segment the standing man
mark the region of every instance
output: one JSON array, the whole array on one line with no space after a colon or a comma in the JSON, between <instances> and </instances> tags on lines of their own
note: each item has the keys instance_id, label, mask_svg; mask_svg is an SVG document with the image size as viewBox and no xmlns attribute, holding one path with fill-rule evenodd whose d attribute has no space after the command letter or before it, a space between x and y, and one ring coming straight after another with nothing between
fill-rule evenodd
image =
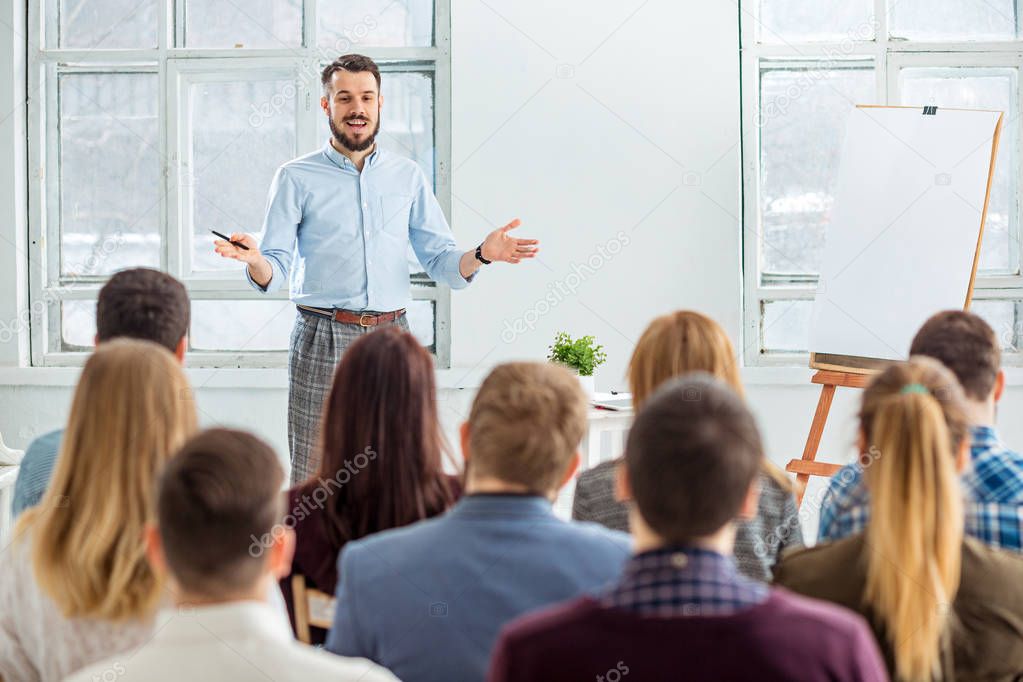
<instances>
[{"instance_id":1,"label":"standing man","mask_svg":"<svg viewBox=\"0 0 1023 682\"><path fill-rule=\"evenodd\" d=\"M289 441L294 484L316 473L320 461L316 448L322 404L343 350L357 337L380 326L397 325L409 329L405 314L410 298L407 250L409 242L429 277L454 289L465 288L482 265L497 261L513 263L536 256L538 240L513 238L507 233L520 224L518 219L490 233L476 249L459 251L441 209L421 169L414 162L376 147L382 101L380 70L370 58L355 54L341 56L323 70L321 104L333 136L322 149L295 159L278 168L270 189L261 246L249 234L233 233L230 240L247 246L247 251L224 240L215 240L217 254L247 263L248 282L261 291L275 291L289 281L291 298L300 310L289 344Z\"/></svg>"}]
</instances>

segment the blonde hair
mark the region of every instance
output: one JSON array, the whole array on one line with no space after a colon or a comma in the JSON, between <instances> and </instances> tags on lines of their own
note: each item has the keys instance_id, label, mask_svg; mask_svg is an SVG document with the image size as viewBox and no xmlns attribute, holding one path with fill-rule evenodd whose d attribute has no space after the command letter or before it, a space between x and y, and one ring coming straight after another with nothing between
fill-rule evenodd
<instances>
[{"instance_id":1,"label":"blonde hair","mask_svg":"<svg viewBox=\"0 0 1023 682\"><path fill-rule=\"evenodd\" d=\"M865 459L865 479L871 495L871 511L866 533L867 544L865 602L880 621L894 653L897 678L914 680L940 677L941 643L948 626L947 616L959 585L964 512L955 458L968 432L963 393L953 374L938 362L926 357L914 357L907 363L890 366L870 383L864 394L860 416L861 430L869 449Z\"/></svg>"},{"instance_id":2,"label":"blonde hair","mask_svg":"<svg viewBox=\"0 0 1023 682\"><path fill-rule=\"evenodd\" d=\"M52 481L39 505L25 512L18 525L18 533L30 531L34 576L41 589L52 598L65 617L90 617L116 621L150 616L160 600L163 585L147 563L143 541L144 526L153 518L157 470L196 429L196 414L188 383L178 362L165 348L148 341L120 339L102 343L86 362L77 386Z\"/></svg>"},{"instance_id":3,"label":"blonde hair","mask_svg":"<svg viewBox=\"0 0 1023 682\"><path fill-rule=\"evenodd\" d=\"M479 476L492 476L506 482L519 484L538 494L545 494L557 488L562 481L581 441L587 423L587 401L577 378L563 367L548 363L514 362L500 365L491 372L481 386L472 405L468 419L471 457L468 461L469 473Z\"/></svg>"},{"instance_id":4,"label":"blonde hair","mask_svg":"<svg viewBox=\"0 0 1023 682\"><path fill-rule=\"evenodd\" d=\"M634 407L638 411L653 392L666 380L695 371L707 372L733 389L741 398L745 398L735 350L724 329L712 319L698 312L687 310L680 310L655 318L643 333L631 357L628 369L628 379ZM786 490L792 490L792 483L783 471L764 457L760 468Z\"/></svg>"}]
</instances>

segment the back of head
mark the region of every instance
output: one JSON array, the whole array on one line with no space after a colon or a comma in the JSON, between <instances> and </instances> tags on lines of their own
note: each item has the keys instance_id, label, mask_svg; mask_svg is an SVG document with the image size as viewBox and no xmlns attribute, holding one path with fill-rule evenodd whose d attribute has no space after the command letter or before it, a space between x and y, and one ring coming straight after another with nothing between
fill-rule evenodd
<instances>
[{"instance_id":1,"label":"back of head","mask_svg":"<svg viewBox=\"0 0 1023 682\"><path fill-rule=\"evenodd\" d=\"M267 538L282 518L283 498L281 491L284 475L276 455L267 443L248 433L222 428L205 430L188 441L166 466L159 479L157 502L157 522L167 565L176 582L188 595L225 601L250 592L265 572L267 564L262 552L253 552L254 539Z\"/></svg>"},{"instance_id":2,"label":"back of head","mask_svg":"<svg viewBox=\"0 0 1023 682\"><path fill-rule=\"evenodd\" d=\"M66 615L116 619L135 617L154 607L159 594L157 582L147 566L142 550L142 532L151 515L156 475L160 467L197 427L193 397L181 367L166 349L148 341L118 339L102 345L88 358L77 385L54 474L40 505L24 513L21 523L32 526L36 578Z\"/></svg>"},{"instance_id":3,"label":"back of head","mask_svg":"<svg viewBox=\"0 0 1023 682\"><path fill-rule=\"evenodd\" d=\"M521 486L537 494L546 495L557 489L564 479L580 444L586 424L587 401L577 378L563 367L550 363L514 362L500 365L491 372L481 386L473 402L468 419L470 457L468 467L470 477L492 477L504 482Z\"/></svg>"},{"instance_id":4,"label":"back of head","mask_svg":"<svg viewBox=\"0 0 1023 682\"><path fill-rule=\"evenodd\" d=\"M994 388L997 375L1001 368L1001 349L994 331L983 319L973 313L957 310L940 312L930 317L918 331L911 344L910 355L931 357L939 361L955 375L969 399L981 401L986 400Z\"/></svg>"},{"instance_id":5,"label":"back of head","mask_svg":"<svg viewBox=\"0 0 1023 682\"><path fill-rule=\"evenodd\" d=\"M103 342L114 338L123 337L152 341L173 352L188 331L190 318L190 301L185 287L172 276L157 270L145 268L134 268L118 272L112 276L100 291L97 304L97 340Z\"/></svg>"},{"instance_id":6,"label":"back of head","mask_svg":"<svg viewBox=\"0 0 1023 682\"><path fill-rule=\"evenodd\" d=\"M645 401L663 382L690 372L702 371L710 374L728 385L741 396L743 392L734 349L723 328L709 317L695 311L681 310L658 317L652 321L639 340L629 363L628 376L634 404L638 410Z\"/></svg>"},{"instance_id":7,"label":"back of head","mask_svg":"<svg viewBox=\"0 0 1023 682\"><path fill-rule=\"evenodd\" d=\"M741 398L730 388L706 374L698 373L666 382L647 400L637 415L628 436L625 453L625 462L634 501L646 525L669 544L682 544L714 534L736 518L759 470L764 456L760 435L754 419Z\"/></svg>"},{"instance_id":8,"label":"back of head","mask_svg":"<svg viewBox=\"0 0 1023 682\"><path fill-rule=\"evenodd\" d=\"M397 327L387 327L363 336L346 349L334 377L331 391L325 402L321 426L321 459L317 477L304 483L305 488L327 487L326 530L335 547L377 531L403 526L443 511L454 500L442 464L443 438L439 425L433 363L429 352L410 334Z\"/></svg>"},{"instance_id":9,"label":"back of head","mask_svg":"<svg viewBox=\"0 0 1023 682\"><path fill-rule=\"evenodd\" d=\"M947 624L945 616L958 588L963 522L961 491L955 465L956 454L968 434L963 392L952 373L934 359L916 356L906 363L893 364L873 379L864 393L860 417L861 431L869 452L865 458L865 479L871 494L870 520L866 532L870 551L866 553L867 580L864 599L884 625L895 654L898 677L905 679L928 679L939 664L940 637Z\"/></svg>"}]
</instances>

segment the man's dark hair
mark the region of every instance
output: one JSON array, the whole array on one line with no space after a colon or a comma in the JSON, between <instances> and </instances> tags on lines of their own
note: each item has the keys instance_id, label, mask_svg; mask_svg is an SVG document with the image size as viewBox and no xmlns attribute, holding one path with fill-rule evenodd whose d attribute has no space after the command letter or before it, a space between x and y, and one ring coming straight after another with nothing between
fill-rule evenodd
<instances>
[{"instance_id":1,"label":"man's dark hair","mask_svg":"<svg viewBox=\"0 0 1023 682\"><path fill-rule=\"evenodd\" d=\"M160 476L157 497L157 520L165 558L171 573L183 589L194 595L227 600L252 588L265 569L265 553L282 518L284 503L281 491L284 475L273 449L259 438L241 431L217 428L204 431L190 439L169 462Z\"/></svg>"},{"instance_id":2,"label":"man's dark hair","mask_svg":"<svg viewBox=\"0 0 1023 682\"><path fill-rule=\"evenodd\" d=\"M634 500L643 519L651 529L669 543L682 543L713 534L737 517L751 485L761 469L764 455L760 435L752 414L733 390L705 373L694 373L666 382L648 399L637 415L627 438L625 461Z\"/></svg>"},{"instance_id":3,"label":"man's dark hair","mask_svg":"<svg viewBox=\"0 0 1023 682\"><path fill-rule=\"evenodd\" d=\"M338 71L346 71L354 73L363 72L369 72L374 75L379 92L381 85L381 74L378 66L371 58L357 54L348 54L339 57L325 67L322 73L321 82L325 93L329 90L333 74Z\"/></svg>"},{"instance_id":4,"label":"man's dark hair","mask_svg":"<svg viewBox=\"0 0 1023 682\"><path fill-rule=\"evenodd\" d=\"M112 276L99 292L97 307L97 341L102 342L118 337L127 337L155 342L174 352L182 338L187 334L190 321L190 301L185 287L172 276L157 270L145 268L135 268L118 272Z\"/></svg>"},{"instance_id":5,"label":"man's dark hair","mask_svg":"<svg viewBox=\"0 0 1023 682\"><path fill-rule=\"evenodd\" d=\"M1001 364L1001 349L994 331L983 319L973 313L957 310L938 312L929 318L917 332L911 344L910 355L922 355L936 359L953 372L967 395L973 400L986 400L993 390Z\"/></svg>"}]
</instances>

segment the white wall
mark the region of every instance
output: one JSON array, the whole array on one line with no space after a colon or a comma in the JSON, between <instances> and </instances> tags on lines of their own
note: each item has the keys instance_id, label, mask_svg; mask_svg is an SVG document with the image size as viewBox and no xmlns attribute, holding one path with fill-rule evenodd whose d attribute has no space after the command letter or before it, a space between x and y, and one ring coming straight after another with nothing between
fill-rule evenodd
<instances>
[{"instance_id":1,"label":"white wall","mask_svg":"<svg viewBox=\"0 0 1023 682\"><path fill-rule=\"evenodd\" d=\"M469 289L453 294L453 369L439 373L441 414L449 434L465 413L475 385L493 363L513 358L542 358L556 330L595 335L606 348L610 362L596 373L598 389L623 389L626 360L642 329L653 316L680 307L699 309L720 321L734 339L739 339L741 310L741 216L738 10L734 3L685 0L484 3L477 0L453 0L453 225L463 244L475 244L488 229L519 216L522 233L543 240L538 262L489 267ZM24 262L12 245L24 243L23 188L13 183L10 160L24 135L15 117L1 118L21 101L11 87L12 37L6 25L19 1L0 0L0 249L0 320L14 319L23 300ZM261 433L286 454L286 391L283 371L193 370L202 422L242 426ZM771 457L780 464L800 455L819 391L808 384L809 370L748 369L749 399L759 417ZM11 445L22 447L35 435L62 424L67 414L74 371L0 368L0 431ZM821 450L825 459L845 461L852 438L855 391L839 392ZM10 367L24 358L24 349L12 342L0 349L0 362ZM1018 412L1023 393L1013 388L1002 411ZM1009 442L1023 443L1023 426L1005 425Z\"/></svg>"}]
</instances>

